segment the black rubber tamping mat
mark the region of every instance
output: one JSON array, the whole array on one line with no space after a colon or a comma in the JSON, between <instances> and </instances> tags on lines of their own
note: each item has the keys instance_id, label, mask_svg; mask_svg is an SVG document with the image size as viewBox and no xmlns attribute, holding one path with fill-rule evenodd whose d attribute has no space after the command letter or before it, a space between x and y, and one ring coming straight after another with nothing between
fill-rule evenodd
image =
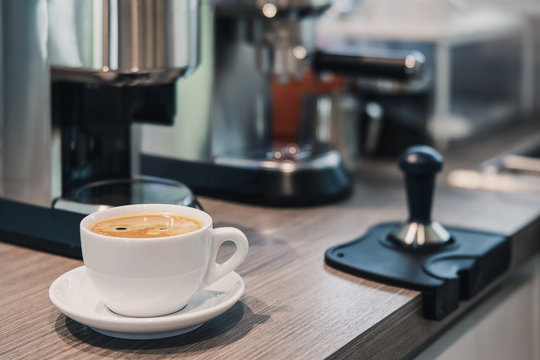
<instances>
[{"instance_id":1,"label":"black rubber tamping mat","mask_svg":"<svg viewBox=\"0 0 540 360\"><path fill-rule=\"evenodd\" d=\"M387 223L374 226L363 236L353 241L330 248L325 252L325 262L330 266L345 272L379 282L415 290L422 292L424 317L435 320L441 320L458 308L460 300L470 299L507 270L510 263L510 238L506 236L457 228L446 228L451 234L453 239L451 243L432 250L413 250L405 248L388 240L388 236L397 223Z\"/></svg>"}]
</instances>

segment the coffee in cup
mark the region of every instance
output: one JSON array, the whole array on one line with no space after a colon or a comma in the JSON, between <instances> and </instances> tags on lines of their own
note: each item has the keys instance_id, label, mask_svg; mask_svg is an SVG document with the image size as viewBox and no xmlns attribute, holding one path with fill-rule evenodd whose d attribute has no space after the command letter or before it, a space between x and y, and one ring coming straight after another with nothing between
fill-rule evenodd
<instances>
[{"instance_id":1,"label":"coffee in cup","mask_svg":"<svg viewBox=\"0 0 540 360\"><path fill-rule=\"evenodd\" d=\"M83 260L91 283L104 304L112 311L122 315L137 317L150 317L164 315L175 312L183 308L196 291L218 280L232 271L245 259L248 251L248 240L241 231L233 227L212 228L212 219L207 213L193 208L177 205L153 204L140 204L115 207L99 211L89 215L82 220L80 225ZM232 241L236 246L236 251L228 260L221 264L216 264L216 257L220 246L226 241Z\"/></svg>"},{"instance_id":2,"label":"coffee in cup","mask_svg":"<svg viewBox=\"0 0 540 360\"><path fill-rule=\"evenodd\" d=\"M191 232L200 229L202 226L201 222L196 219L180 215L165 213L139 213L135 214L131 214L111 217L99 220L93 223L87 228L91 231L101 235L129 238L149 238L179 235Z\"/></svg>"}]
</instances>

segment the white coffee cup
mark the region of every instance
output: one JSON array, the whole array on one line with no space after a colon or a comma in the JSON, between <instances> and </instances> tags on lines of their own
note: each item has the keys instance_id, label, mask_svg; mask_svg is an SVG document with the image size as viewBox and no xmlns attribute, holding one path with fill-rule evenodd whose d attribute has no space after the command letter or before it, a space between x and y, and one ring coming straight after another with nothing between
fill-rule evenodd
<instances>
[{"instance_id":1,"label":"white coffee cup","mask_svg":"<svg viewBox=\"0 0 540 360\"><path fill-rule=\"evenodd\" d=\"M115 207L99 211L89 215L81 221L80 228L83 260L92 284L103 302L110 310L122 315L136 317L150 317L163 315L175 312L183 308L196 291L218 280L232 271L245 260L248 250L248 242L246 236L236 228L228 227L213 229L212 219L207 213L193 208L177 205L153 204L139 204ZM202 228L185 234L154 238L130 238L101 235L88 230L91 224L105 218L137 213L163 213L181 215L197 219L203 224ZM237 246L233 256L222 264L216 263L216 257L221 244L230 240Z\"/></svg>"}]
</instances>

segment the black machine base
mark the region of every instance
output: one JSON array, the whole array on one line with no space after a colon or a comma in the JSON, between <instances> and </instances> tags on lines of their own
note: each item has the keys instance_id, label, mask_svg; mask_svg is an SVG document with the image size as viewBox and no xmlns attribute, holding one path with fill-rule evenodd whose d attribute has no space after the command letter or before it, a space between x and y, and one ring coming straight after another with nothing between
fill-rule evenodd
<instances>
[{"instance_id":1,"label":"black machine base","mask_svg":"<svg viewBox=\"0 0 540 360\"><path fill-rule=\"evenodd\" d=\"M389 223L374 226L363 236L353 241L330 248L326 251L325 262L330 266L345 272L372 280L422 292L424 317L435 320L441 320L458 308L460 300L470 299L507 270L510 264L510 238L501 235L447 227L453 239L450 244L435 249L418 251L405 248L389 240L388 236L397 224Z\"/></svg>"},{"instance_id":2,"label":"black machine base","mask_svg":"<svg viewBox=\"0 0 540 360\"><path fill-rule=\"evenodd\" d=\"M332 167L313 169L306 169L290 172L284 172L261 168L236 167L211 163L194 162L148 155L142 155L141 169L144 174L177 180L185 184L198 195L205 195L237 201L273 206L305 206L329 203L344 199L350 195L352 187L350 177L343 165Z\"/></svg>"},{"instance_id":3,"label":"black machine base","mask_svg":"<svg viewBox=\"0 0 540 360\"><path fill-rule=\"evenodd\" d=\"M0 241L12 243L65 256L81 259L82 255L81 251L79 223L86 215L66 211L25 204L4 199L0 199Z\"/></svg>"},{"instance_id":4,"label":"black machine base","mask_svg":"<svg viewBox=\"0 0 540 360\"><path fill-rule=\"evenodd\" d=\"M14 244L73 258L82 259L82 254L80 238L80 222L87 215L79 213L60 209L50 208L23 203L0 198L0 241ZM199 209L203 209L195 198L189 206Z\"/></svg>"}]
</instances>

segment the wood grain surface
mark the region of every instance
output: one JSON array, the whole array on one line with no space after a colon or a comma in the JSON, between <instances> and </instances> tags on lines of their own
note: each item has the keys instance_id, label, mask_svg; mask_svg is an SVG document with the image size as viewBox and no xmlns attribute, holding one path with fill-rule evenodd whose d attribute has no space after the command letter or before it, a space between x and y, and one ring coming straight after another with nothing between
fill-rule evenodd
<instances>
[{"instance_id":1,"label":"wood grain surface","mask_svg":"<svg viewBox=\"0 0 540 360\"><path fill-rule=\"evenodd\" d=\"M392 161L362 161L355 176L355 193L351 198L338 204L306 208L270 208L241 204L206 198L200 199L206 211L214 217L216 227L233 225L245 232L250 242L250 254L237 271L245 280L246 290L240 301L229 310L191 333L167 339L146 341L119 340L101 335L65 317L53 306L48 297L48 286L61 274L82 264L82 262L0 242L0 359L159 359L163 358L214 359L289 359L354 358L389 359L406 357L418 350L475 303L497 289L496 284L472 301L462 304L457 312L441 322L425 320L421 312L422 302L418 292L388 286L347 275L324 265L324 252L329 247L355 238L363 234L370 226L382 221L405 220L406 208L401 176ZM517 268L538 250L540 228L537 219L540 197L527 194L504 194L451 188L445 185L444 174L439 176L433 216L442 223L517 235L513 242L513 268ZM461 147L447 157L445 172L457 167L472 166L502 150L499 138L484 140L483 147ZM523 134L517 133L513 139L517 141Z\"/></svg>"}]
</instances>

